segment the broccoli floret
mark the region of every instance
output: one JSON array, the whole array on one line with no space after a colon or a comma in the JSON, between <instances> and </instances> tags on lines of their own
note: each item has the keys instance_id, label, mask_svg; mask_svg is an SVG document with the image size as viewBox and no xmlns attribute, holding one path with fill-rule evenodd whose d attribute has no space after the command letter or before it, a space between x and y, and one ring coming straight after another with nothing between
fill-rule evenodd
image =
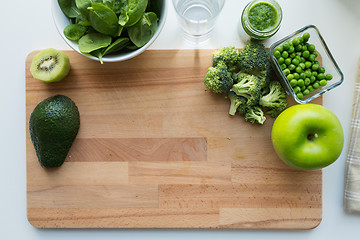
<instances>
[{"instance_id":1,"label":"broccoli floret","mask_svg":"<svg viewBox=\"0 0 360 240\"><path fill-rule=\"evenodd\" d=\"M245 120L250 122L254 124L255 123L261 124L261 125L265 122L266 118L260 106L254 106L248 109L247 110L244 116Z\"/></svg>"},{"instance_id":2,"label":"broccoli floret","mask_svg":"<svg viewBox=\"0 0 360 240\"><path fill-rule=\"evenodd\" d=\"M206 75L204 79L204 83L206 87L210 90L215 93L228 93L231 88L233 84L233 81L231 72L229 72L227 67L225 63L221 61L214 67L209 67Z\"/></svg>"},{"instance_id":3,"label":"broccoli floret","mask_svg":"<svg viewBox=\"0 0 360 240\"><path fill-rule=\"evenodd\" d=\"M237 76L236 85L235 83L231 89L234 92L239 96L246 98L247 100L246 104L251 106L257 104L260 98L261 92L260 90L261 88L259 79L256 76L245 73L240 73L235 76Z\"/></svg>"},{"instance_id":4,"label":"broccoli floret","mask_svg":"<svg viewBox=\"0 0 360 240\"><path fill-rule=\"evenodd\" d=\"M246 73L254 75L259 78L261 87L262 90L266 89L271 81L272 81L273 73L273 71L270 60L268 58L266 65L264 69L256 69L248 72Z\"/></svg>"},{"instance_id":5,"label":"broccoli floret","mask_svg":"<svg viewBox=\"0 0 360 240\"><path fill-rule=\"evenodd\" d=\"M268 108L270 109L267 113L271 115L272 117L276 117L279 113L287 107L287 98L285 90L282 87L280 83L276 81L272 81L269 85L269 90L268 94L264 95L260 98L259 103L262 107Z\"/></svg>"},{"instance_id":6,"label":"broccoli floret","mask_svg":"<svg viewBox=\"0 0 360 240\"><path fill-rule=\"evenodd\" d=\"M228 95L228 97L230 101L230 105L229 114L233 116L234 116L237 111L238 107L245 104L246 103L246 99L243 97L237 95L232 91L230 91Z\"/></svg>"},{"instance_id":7,"label":"broccoli floret","mask_svg":"<svg viewBox=\"0 0 360 240\"><path fill-rule=\"evenodd\" d=\"M224 62L227 66L229 71L234 71L236 68L239 61L239 56L240 54L238 50L233 46L228 46L230 47L224 47L215 51L213 54L213 67L217 67L215 66L220 62Z\"/></svg>"},{"instance_id":8,"label":"broccoli floret","mask_svg":"<svg viewBox=\"0 0 360 240\"><path fill-rule=\"evenodd\" d=\"M241 71L245 71L247 72L255 70L265 70L268 59L268 53L264 45L256 40L251 39L247 44L246 44L244 48L240 53L239 60L239 64L238 64Z\"/></svg>"}]
</instances>

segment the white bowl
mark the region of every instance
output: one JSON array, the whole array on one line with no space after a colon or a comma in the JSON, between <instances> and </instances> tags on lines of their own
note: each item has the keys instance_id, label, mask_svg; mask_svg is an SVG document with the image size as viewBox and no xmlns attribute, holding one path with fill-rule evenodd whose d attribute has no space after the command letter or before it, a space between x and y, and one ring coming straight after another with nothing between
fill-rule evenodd
<instances>
[{"instance_id":1,"label":"white bowl","mask_svg":"<svg viewBox=\"0 0 360 240\"><path fill-rule=\"evenodd\" d=\"M107 55L103 57L103 62L115 62L127 60L132 58L140 54L146 50L156 39L159 35L165 23L166 18L167 14L167 6L168 0L162 0L160 17L157 30L153 37L151 38L149 42L142 47L130 52L115 54ZM52 13L55 24L59 33L66 43L73 49L80 54L94 60L100 61L98 58L90 55L84 54L79 51L78 44L77 42L67 39L64 34L63 31L70 23L69 19L64 15L61 9L58 4L58 0L52 0Z\"/></svg>"}]
</instances>

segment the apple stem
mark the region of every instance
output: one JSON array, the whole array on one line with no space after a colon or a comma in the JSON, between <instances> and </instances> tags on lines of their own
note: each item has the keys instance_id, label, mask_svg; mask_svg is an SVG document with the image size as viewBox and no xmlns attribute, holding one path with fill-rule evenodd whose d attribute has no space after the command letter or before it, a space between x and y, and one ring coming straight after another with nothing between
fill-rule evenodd
<instances>
[{"instance_id":1,"label":"apple stem","mask_svg":"<svg viewBox=\"0 0 360 240\"><path fill-rule=\"evenodd\" d=\"M317 133L311 134L313 133L309 134L308 133L307 139L311 141L312 141L318 137Z\"/></svg>"}]
</instances>

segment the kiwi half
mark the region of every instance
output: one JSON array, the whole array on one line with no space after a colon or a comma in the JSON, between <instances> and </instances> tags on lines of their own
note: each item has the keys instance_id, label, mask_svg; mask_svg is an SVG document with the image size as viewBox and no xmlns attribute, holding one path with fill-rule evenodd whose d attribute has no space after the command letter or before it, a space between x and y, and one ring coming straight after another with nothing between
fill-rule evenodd
<instances>
[{"instance_id":1,"label":"kiwi half","mask_svg":"<svg viewBox=\"0 0 360 240\"><path fill-rule=\"evenodd\" d=\"M32 63L30 67L30 72L34 78L46 82L53 82L60 81L65 78L68 74L70 70L70 63L69 58L64 52L51 48L45 49L36 54L32 59Z\"/></svg>"}]
</instances>

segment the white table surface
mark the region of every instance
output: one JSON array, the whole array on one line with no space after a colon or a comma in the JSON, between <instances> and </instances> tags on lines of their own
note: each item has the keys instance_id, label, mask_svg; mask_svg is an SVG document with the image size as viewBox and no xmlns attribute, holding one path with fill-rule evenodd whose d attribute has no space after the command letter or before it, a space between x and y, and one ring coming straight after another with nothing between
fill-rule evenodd
<instances>
[{"instance_id":1,"label":"white table surface","mask_svg":"<svg viewBox=\"0 0 360 240\"><path fill-rule=\"evenodd\" d=\"M284 12L283 23L278 33L265 44L267 45L308 24L314 24L319 28L335 58L345 76L345 81L340 87L324 96L324 105L335 113L341 121L345 134L345 146L342 154L336 162L323 170L323 218L321 224L313 230L290 231L246 230L123 230L119 229L105 230L43 230L32 227L26 219L26 196L25 107L25 58L32 50L49 48L70 49L57 32L51 16L50 1L45 0L17 1L1 1L0 26L0 68L1 72L0 83L0 151L1 155L0 176L0 239L65 239L69 240L94 239L212 239L294 239L359 239L360 215L349 215L344 212L343 204L344 175L346 154L349 143L353 89L360 53L360 0L278 0ZM214 32L212 39L199 48L216 48L232 45L239 47L243 46L237 33L238 19L241 12L248 0L227 0ZM194 48L183 40L172 6L170 3L167 21L161 34L151 47L153 49L167 49Z\"/></svg>"}]
</instances>

